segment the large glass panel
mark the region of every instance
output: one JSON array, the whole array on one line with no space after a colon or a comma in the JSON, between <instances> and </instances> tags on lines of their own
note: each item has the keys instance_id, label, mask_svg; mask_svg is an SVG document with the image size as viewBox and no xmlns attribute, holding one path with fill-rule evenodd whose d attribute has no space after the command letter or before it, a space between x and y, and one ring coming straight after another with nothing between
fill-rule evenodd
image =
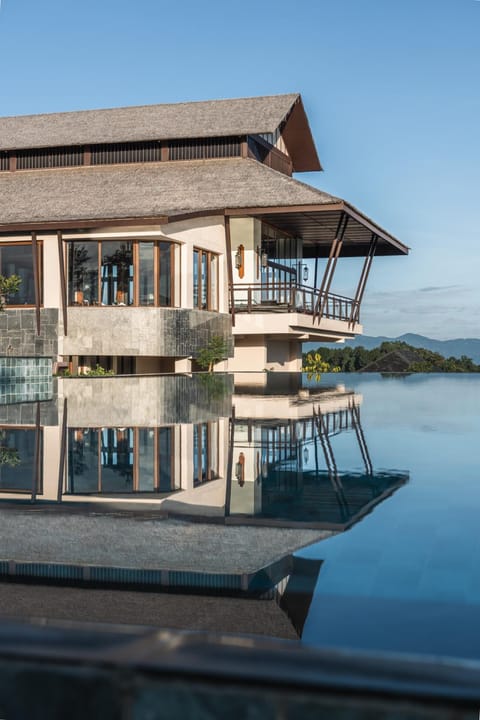
<instances>
[{"instance_id":1,"label":"large glass panel","mask_svg":"<svg viewBox=\"0 0 480 720\"><path fill-rule=\"evenodd\" d=\"M200 270L199 266L200 262L200 253L198 250L194 250L193 275L193 304L194 308L199 308L200 305L199 300L199 288Z\"/></svg>"},{"instance_id":2,"label":"large glass panel","mask_svg":"<svg viewBox=\"0 0 480 720\"><path fill-rule=\"evenodd\" d=\"M193 430L193 481L194 487L198 486L201 482L200 456L201 442L201 426L197 425L194 425Z\"/></svg>"},{"instance_id":3,"label":"large glass panel","mask_svg":"<svg viewBox=\"0 0 480 720\"><path fill-rule=\"evenodd\" d=\"M171 427L163 427L158 429L158 443L159 465L159 478L158 487L160 492L167 492L174 489L173 466L174 468L173 447L173 432Z\"/></svg>"},{"instance_id":4,"label":"large glass panel","mask_svg":"<svg viewBox=\"0 0 480 720\"><path fill-rule=\"evenodd\" d=\"M139 268L138 272L139 288L139 305L155 305L154 286L154 242L139 242Z\"/></svg>"},{"instance_id":5,"label":"large glass panel","mask_svg":"<svg viewBox=\"0 0 480 720\"><path fill-rule=\"evenodd\" d=\"M98 244L95 242L68 242L68 272L69 294L69 304L82 305L88 305L97 304L98 300Z\"/></svg>"},{"instance_id":6,"label":"large glass panel","mask_svg":"<svg viewBox=\"0 0 480 720\"><path fill-rule=\"evenodd\" d=\"M202 444L201 447L201 481L204 482L209 479L208 471L209 469L209 437L208 426L205 422L201 427Z\"/></svg>"},{"instance_id":7,"label":"large glass panel","mask_svg":"<svg viewBox=\"0 0 480 720\"><path fill-rule=\"evenodd\" d=\"M17 305L35 305L35 291L34 272L33 253L31 244L13 244L11 245L0 245L0 273L5 276L18 275L21 279L21 283L18 292L7 298L8 304Z\"/></svg>"},{"instance_id":8,"label":"large glass panel","mask_svg":"<svg viewBox=\"0 0 480 720\"><path fill-rule=\"evenodd\" d=\"M103 492L129 493L133 491L133 428L102 428L101 433L101 487Z\"/></svg>"},{"instance_id":9,"label":"large glass panel","mask_svg":"<svg viewBox=\"0 0 480 720\"><path fill-rule=\"evenodd\" d=\"M36 431L32 429L1 429L0 434L0 491L33 491L35 485L38 491L41 486L41 477L34 478Z\"/></svg>"},{"instance_id":10,"label":"large glass panel","mask_svg":"<svg viewBox=\"0 0 480 720\"><path fill-rule=\"evenodd\" d=\"M218 257L212 253L210 256L210 299L209 306L211 310L218 310Z\"/></svg>"},{"instance_id":11,"label":"large glass panel","mask_svg":"<svg viewBox=\"0 0 480 720\"><path fill-rule=\"evenodd\" d=\"M93 428L83 429L70 429L68 433L68 492L81 494L86 493L97 493L99 488L98 468L98 437L99 431Z\"/></svg>"},{"instance_id":12,"label":"large glass panel","mask_svg":"<svg viewBox=\"0 0 480 720\"><path fill-rule=\"evenodd\" d=\"M161 242L159 244L159 304L162 306L172 306L172 247L171 243Z\"/></svg>"},{"instance_id":13,"label":"large glass panel","mask_svg":"<svg viewBox=\"0 0 480 720\"><path fill-rule=\"evenodd\" d=\"M206 252L202 252L201 259L201 309L208 309L208 257Z\"/></svg>"},{"instance_id":14,"label":"large glass panel","mask_svg":"<svg viewBox=\"0 0 480 720\"><path fill-rule=\"evenodd\" d=\"M133 304L133 262L132 243L129 241L102 241L101 246L102 257L101 260L101 301L102 305L129 305Z\"/></svg>"},{"instance_id":15,"label":"large glass panel","mask_svg":"<svg viewBox=\"0 0 480 720\"><path fill-rule=\"evenodd\" d=\"M155 487L155 430L152 428L140 428L138 431L138 469L139 473L138 482L138 490L142 492L152 492Z\"/></svg>"}]
</instances>

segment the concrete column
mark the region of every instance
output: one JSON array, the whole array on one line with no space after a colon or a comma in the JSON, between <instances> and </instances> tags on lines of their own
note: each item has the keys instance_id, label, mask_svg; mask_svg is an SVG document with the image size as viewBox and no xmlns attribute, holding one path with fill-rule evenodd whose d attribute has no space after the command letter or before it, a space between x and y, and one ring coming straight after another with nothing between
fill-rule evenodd
<instances>
[{"instance_id":1,"label":"concrete column","mask_svg":"<svg viewBox=\"0 0 480 720\"><path fill-rule=\"evenodd\" d=\"M191 373L191 368L192 362L191 358L180 358L175 360L175 364L174 373Z\"/></svg>"}]
</instances>

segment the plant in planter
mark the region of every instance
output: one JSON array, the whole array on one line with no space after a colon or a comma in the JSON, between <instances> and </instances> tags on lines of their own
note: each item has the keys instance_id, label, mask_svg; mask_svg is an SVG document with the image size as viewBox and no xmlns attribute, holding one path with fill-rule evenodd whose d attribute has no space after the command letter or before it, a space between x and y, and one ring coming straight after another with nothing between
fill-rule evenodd
<instances>
[{"instance_id":1,"label":"plant in planter","mask_svg":"<svg viewBox=\"0 0 480 720\"><path fill-rule=\"evenodd\" d=\"M0 312L4 311L6 303L8 297L15 294L19 291L20 285L22 281L20 277L14 274L10 276L5 276L0 274Z\"/></svg>"}]
</instances>

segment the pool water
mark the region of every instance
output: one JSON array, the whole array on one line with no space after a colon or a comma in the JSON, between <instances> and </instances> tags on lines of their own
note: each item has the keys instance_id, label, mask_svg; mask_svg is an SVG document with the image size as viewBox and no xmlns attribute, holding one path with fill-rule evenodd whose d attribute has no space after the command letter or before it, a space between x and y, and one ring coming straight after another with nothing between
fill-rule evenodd
<instances>
[{"instance_id":1,"label":"pool water","mask_svg":"<svg viewBox=\"0 0 480 720\"><path fill-rule=\"evenodd\" d=\"M49 401L0 406L0 501L5 533L1 543L0 562L9 573L13 560L45 562L44 573L57 561L71 577L82 577L82 563L101 565L97 577L120 570L130 578L147 570L160 581L165 577L183 591L221 594L223 581L225 593L276 599L304 645L480 659L480 587L480 375L430 375L324 374L319 381L271 372L263 376L110 378L60 380ZM77 513L65 521L65 509ZM84 526L89 534L77 542Z\"/></svg>"},{"instance_id":2,"label":"pool water","mask_svg":"<svg viewBox=\"0 0 480 720\"><path fill-rule=\"evenodd\" d=\"M343 377L345 383L363 396L362 425L375 468L401 468L409 474L409 482L351 529L302 551L301 556L323 560L303 635L303 641L309 644L479 658L480 586L480 375L418 375L390 377L356 374Z\"/></svg>"}]
</instances>

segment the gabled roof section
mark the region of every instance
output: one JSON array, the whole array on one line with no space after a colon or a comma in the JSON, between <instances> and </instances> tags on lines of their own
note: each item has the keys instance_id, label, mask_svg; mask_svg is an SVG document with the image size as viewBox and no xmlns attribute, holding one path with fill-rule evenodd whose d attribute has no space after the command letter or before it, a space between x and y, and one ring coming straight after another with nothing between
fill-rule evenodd
<instances>
[{"instance_id":1,"label":"gabled roof section","mask_svg":"<svg viewBox=\"0 0 480 720\"><path fill-rule=\"evenodd\" d=\"M0 150L19 150L65 146L175 139L238 136L273 133L280 127L284 129L284 138L296 170L317 170L321 168L300 95L294 94L169 104L165 104L10 117L0 118Z\"/></svg>"}]
</instances>

